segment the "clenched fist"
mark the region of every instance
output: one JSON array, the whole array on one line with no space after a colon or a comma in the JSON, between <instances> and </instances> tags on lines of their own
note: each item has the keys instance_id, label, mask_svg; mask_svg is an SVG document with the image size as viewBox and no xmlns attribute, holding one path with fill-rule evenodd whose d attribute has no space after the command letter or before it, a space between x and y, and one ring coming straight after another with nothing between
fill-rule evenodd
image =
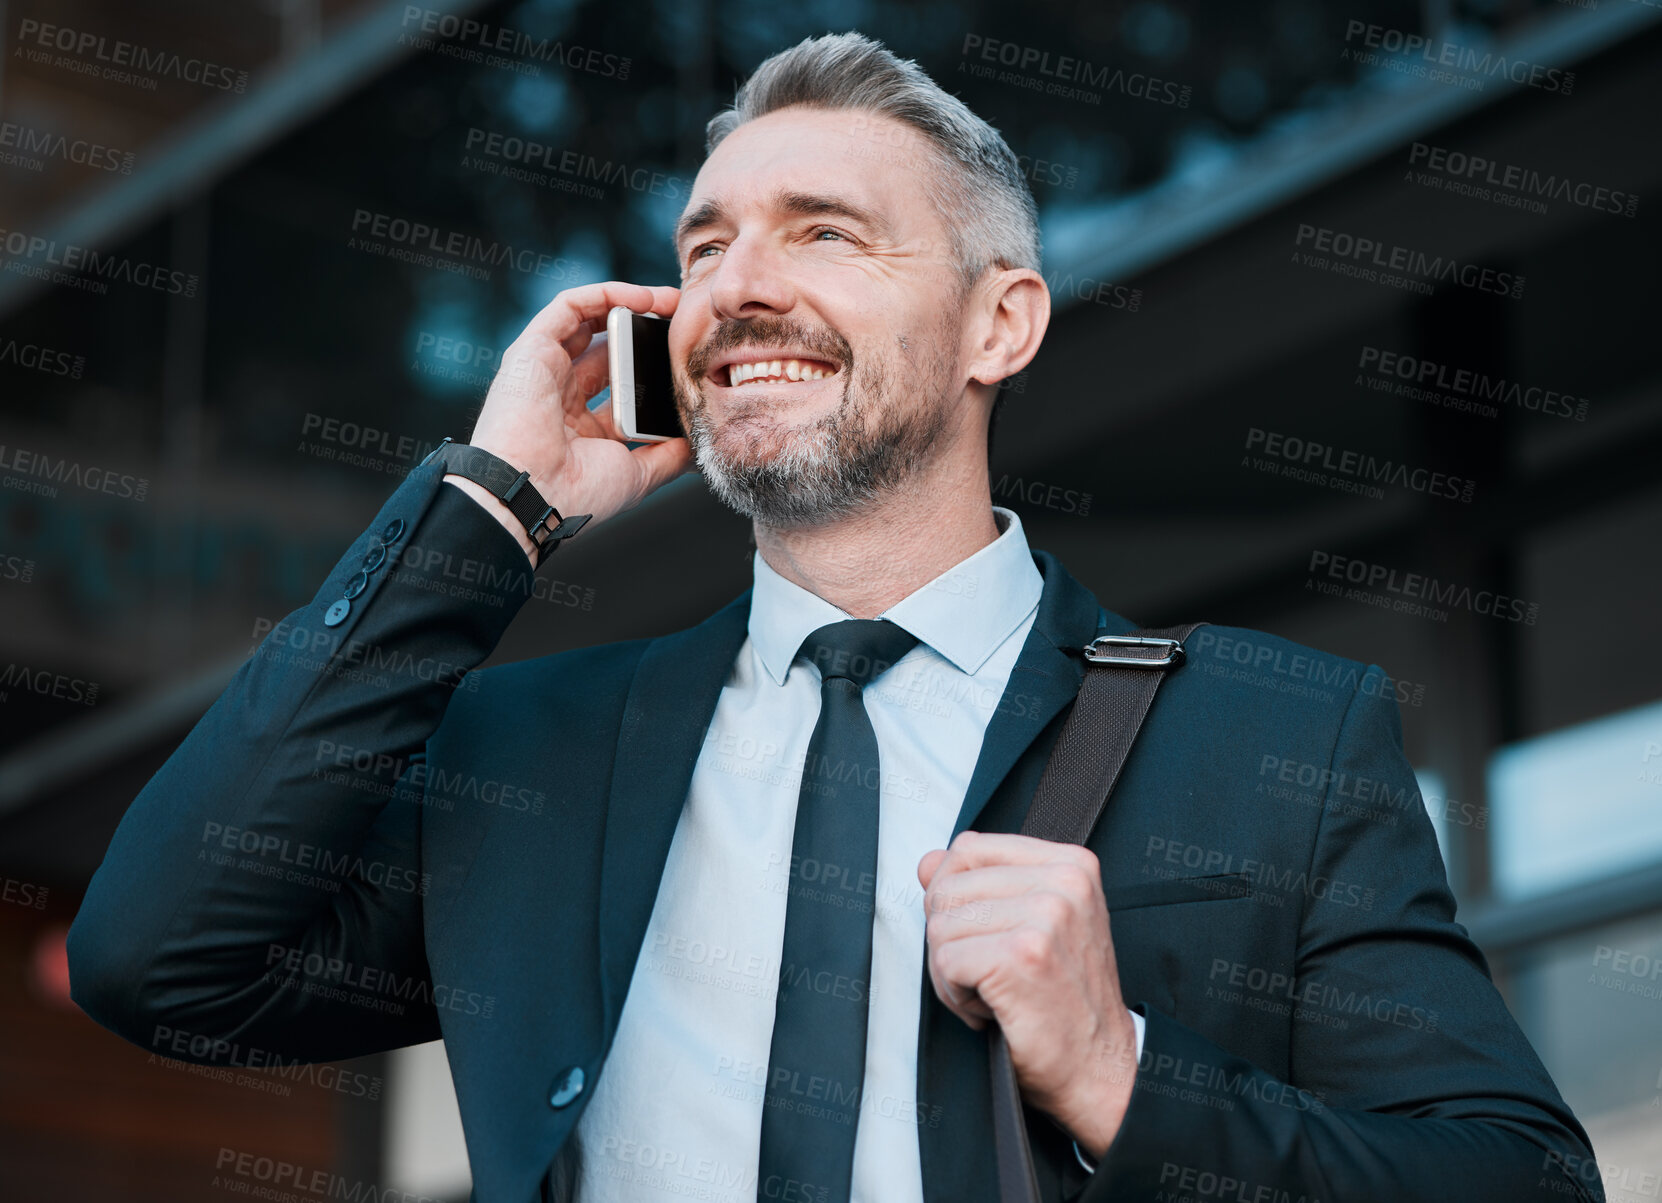
<instances>
[{"instance_id":1,"label":"clenched fist","mask_svg":"<svg viewBox=\"0 0 1662 1203\"><path fill-rule=\"evenodd\" d=\"M979 1029L995 1018L1003 1030L1024 1099L1055 1117L1092 1159L1100 1159L1117 1133L1130 1099L1136 1072L1136 1028L1122 997L1097 857L1085 847L1024 836L963 830L948 848L930 851L919 862L918 875L925 892L927 966L938 998L972 1027Z\"/></svg>"}]
</instances>

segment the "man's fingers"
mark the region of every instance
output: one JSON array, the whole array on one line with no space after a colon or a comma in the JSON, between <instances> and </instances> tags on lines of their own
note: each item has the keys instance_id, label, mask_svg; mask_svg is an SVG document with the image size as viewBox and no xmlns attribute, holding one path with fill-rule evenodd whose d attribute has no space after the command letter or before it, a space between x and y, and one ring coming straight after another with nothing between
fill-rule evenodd
<instances>
[{"instance_id":1,"label":"man's fingers","mask_svg":"<svg viewBox=\"0 0 1662 1203\"><path fill-rule=\"evenodd\" d=\"M948 979L937 967L932 954L927 964L932 986L941 1002L973 1028L978 1030L985 1026L985 1022L993 1017L993 1013L980 998L975 990L957 984Z\"/></svg>"},{"instance_id":2,"label":"man's fingers","mask_svg":"<svg viewBox=\"0 0 1662 1203\"><path fill-rule=\"evenodd\" d=\"M1054 889L1046 887L998 898L967 898L929 913L926 919L926 938L931 945L941 945L961 938L1012 931L1025 925L1044 932L1058 932L1070 926L1081 903Z\"/></svg>"},{"instance_id":3,"label":"man's fingers","mask_svg":"<svg viewBox=\"0 0 1662 1203\"><path fill-rule=\"evenodd\" d=\"M600 318L581 323L573 332L560 340L560 346L568 358L574 361L588 349L596 336L605 337L606 319Z\"/></svg>"},{"instance_id":4,"label":"man's fingers","mask_svg":"<svg viewBox=\"0 0 1662 1203\"><path fill-rule=\"evenodd\" d=\"M973 1015L989 1018L995 1013L982 996L980 986L993 974L1002 969L1008 975L1013 967L1009 964L1011 953L1008 937L1000 933L960 938L931 949L929 956L932 979L943 1002L962 1015L966 1011Z\"/></svg>"},{"instance_id":5,"label":"man's fingers","mask_svg":"<svg viewBox=\"0 0 1662 1203\"><path fill-rule=\"evenodd\" d=\"M581 286L561 292L531 320L526 329L560 344L581 332L592 333L603 328L607 314L616 306L624 306L636 312L649 312L665 316L673 314L680 292L672 286L647 286L616 281L608 281Z\"/></svg>"},{"instance_id":6,"label":"man's fingers","mask_svg":"<svg viewBox=\"0 0 1662 1203\"><path fill-rule=\"evenodd\" d=\"M920 860L917 871L921 887L927 890L948 853L947 849L935 849L926 853Z\"/></svg>"},{"instance_id":7,"label":"man's fingers","mask_svg":"<svg viewBox=\"0 0 1662 1203\"><path fill-rule=\"evenodd\" d=\"M609 384L608 347L606 337L602 334L573 361L562 390L564 407L568 415L577 417L580 410L587 410L589 401Z\"/></svg>"},{"instance_id":8,"label":"man's fingers","mask_svg":"<svg viewBox=\"0 0 1662 1203\"><path fill-rule=\"evenodd\" d=\"M694 459L687 439L678 438L656 443L645 444L632 450L631 454L642 467L645 483L645 496L694 467Z\"/></svg>"},{"instance_id":9,"label":"man's fingers","mask_svg":"<svg viewBox=\"0 0 1662 1203\"><path fill-rule=\"evenodd\" d=\"M1095 864L1095 855L1081 845L1013 834L980 832L966 829L951 841L946 862L937 872L955 873L991 865L1035 865L1059 863Z\"/></svg>"},{"instance_id":10,"label":"man's fingers","mask_svg":"<svg viewBox=\"0 0 1662 1203\"><path fill-rule=\"evenodd\" d=\"M925 895L925 913L974 900L1009 898L1036 890L1056 889L1054 865L1001 864L965 870L938 872Z\"/></svg>"}]
</instances>

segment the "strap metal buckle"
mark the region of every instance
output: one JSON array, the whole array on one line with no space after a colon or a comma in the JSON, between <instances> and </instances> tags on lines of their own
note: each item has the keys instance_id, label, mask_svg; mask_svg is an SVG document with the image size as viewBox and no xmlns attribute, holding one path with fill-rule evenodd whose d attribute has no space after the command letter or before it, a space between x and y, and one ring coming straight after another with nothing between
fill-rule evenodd
<instances>
[{"instance_id":1,"label":"strap metal buckle","mask_svg":"<svg viewBox=\"0 0 1662 1203\"><path fill-rule=\"evenodd\" d=\"M1185 650L1181 641L1167 638L1105 635L1097 637L1083 649L1087 661L1094 663L1129 667L1162 669L1181 665L1185 658ZM1137 656L1116 656L1100 650L1106 646L1164 648L1167 654L1160 658Z\"/></svg>"}]
</instances>

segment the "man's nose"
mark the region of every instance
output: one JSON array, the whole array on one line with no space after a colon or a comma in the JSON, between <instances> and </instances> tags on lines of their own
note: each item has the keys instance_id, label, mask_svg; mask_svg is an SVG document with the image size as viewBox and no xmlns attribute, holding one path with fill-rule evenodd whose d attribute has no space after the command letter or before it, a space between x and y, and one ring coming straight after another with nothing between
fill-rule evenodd
<instances>
[{"instance_id":1,"label":"man's nose","mask_svg":"<svg viewBox=\"0 0 1662 1203\"><path fill-rule=\"evenodd\" d=\"M784 259L780 253L765 246L760 239L739 236L723 250L714 268L709 290L713 315L718 319L735 319L756 316L764 312L784 313L792 307L795 297Z\"/></svg>"}]
</instances>

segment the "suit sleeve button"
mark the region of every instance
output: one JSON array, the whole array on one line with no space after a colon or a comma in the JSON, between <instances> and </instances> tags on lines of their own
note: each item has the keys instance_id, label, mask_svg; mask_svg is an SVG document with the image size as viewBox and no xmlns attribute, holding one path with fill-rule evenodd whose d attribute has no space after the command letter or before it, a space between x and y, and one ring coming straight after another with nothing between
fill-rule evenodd
<instances>
[{"instance_id":1,"label":"suit sleeve button","mask_svg":"<svg viewBox=\"0 0 1662 1203\"><path fill-rule=\"evenodd\" d=\"M335 627L344 621L350 612L351 604L349 600L343 598L335 601L329 608L324 617L324 624L329 627Z\"/></svg>"},{"instance_id":2,"label":"suit sleeve button","mask_svg":"<svg viewBox=\"0 0 1662 1203\"><path fill-rule=\"evenodd\" d=\"M343 599L348 600L354 599L360 595L367 586L368 576L366 572L360 571L349 580L343 592Z\"/></svg>"},{"instance_id":3,"label":"suit sleeve button","mask_svg":"<svg viewBox=\"0 0 1662 1203\"><path fill-rule=\"evenodd\" d=\"M581 1067L572 1066L561 1073L554 1082L549 1099L549 1105L555 1109L564 1108L580 1095L585 1085L585 1075Z\"/></svg>"},{"instance_id":4,"label":"suit sleeve button","mask_svg":"<svg viewBox=\"0 0 1662 1203\"><path fill-rule=\"evenodd\" d=\"M365 557L362 568L366 572L374 572L386 561L386 545L378 543L369 550Z\"/></svg>"},{"instance_id":5,"label":"suit sleeve button","mask_svg":"<svg viewBox=\"0 0 1662 1203\"><path fill-rule=\"evenodd\" d=\"M381 536L382 543L390 544L396 541L405 529L405 524L403 518L394 518L384 529Z\"/></svg>"}]
</instances>

